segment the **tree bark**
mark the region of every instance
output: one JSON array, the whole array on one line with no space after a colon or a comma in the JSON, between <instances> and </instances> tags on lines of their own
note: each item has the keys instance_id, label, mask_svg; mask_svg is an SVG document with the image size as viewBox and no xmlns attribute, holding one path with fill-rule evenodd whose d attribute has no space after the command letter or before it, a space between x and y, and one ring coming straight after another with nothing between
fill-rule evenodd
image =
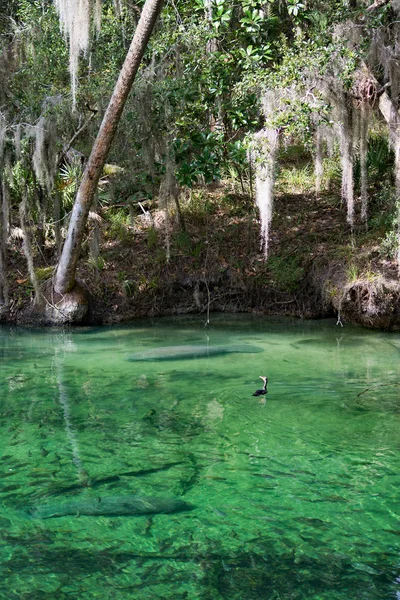
<instances>
[{"instance_id":1,"label":"tree bark","mask_svg":"<svg viewBox=\"0 0 400 600\"><path fill-rule=\"evenodd\" d=\"M130 47L120 73L85 169L75 201L66 238L56 271L53 284L55 293L64 295L73 289L75 282L76 269L85 228L90 208L104 164L110 148L126 101L157 18L164 0L146 0Z\"/></svg>"},{"instance_id":2,"label":"tree bark","mask_svg":"<svg viewBox=\"0 0 400 600\"><path fill-rule=\"evenodd\" d=\"M374 3L366 8L366 11L372 11L384 6L390 2L390 0L375 0Z\"/></svg>"},{"instance_id":3,"label":"tree bark","mask_svg":"<svg viewBox=\"0 0 400 600\"><path fill-rule=\"evenodd\" d=\"M7 274L7 248L8 226L8 201L6 187L0 176L0 317L8 311L9 300Z\"/></svg>"},{"instance_id":4,"label":"tree bark","mask_svg":"<svg viewBox=\"0 0 400 600\"><path fill-rule=\"evenodd\" d=\"M379 96L378 107L389 128L389 134L394 143L400 134L400 115L393 100L388 94L385 89L386 86L381 87L378 81L373 74L371 69L364 62L364 66L369 77L378 91L377 95Z\"/></svg>"}]
</instances>

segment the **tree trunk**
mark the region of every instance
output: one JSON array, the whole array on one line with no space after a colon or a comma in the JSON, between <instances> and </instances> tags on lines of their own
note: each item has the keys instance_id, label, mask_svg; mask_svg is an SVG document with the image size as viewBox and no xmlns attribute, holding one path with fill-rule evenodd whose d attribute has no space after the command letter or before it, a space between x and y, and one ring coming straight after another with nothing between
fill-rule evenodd
<instances>
[{"instance_id":1,"label":"tree trunk","mask_svg":"<svg viewBox=\"0 0 400 600\"><path fill-rule=\"evenodd\" d=\"M126 101L155 23L162 6L164 0L146 0L141 16L109 104L105 114L85 169L75 201L67 235L55 275L53 285L56 296L64 296L74 289L76 270L81 245L90 208L104 164L110 148Z\"/></svg>"},{"instance_id":2,"label":"tree trunk","mask_svg":"<svg viewBox=\"0 0 400 600\"><path fill-rule=\"evenodd\" d=\"M60 193L56 186L54 194L53 214L54 222L54 233L57 252L57 257L59 257L61 252L62 243L61 228L61 202Z\"/></svg>"},{"instance_id":3,"label":"tree trunk","mask_svg":"<svg viewBox=\"0 0 400 600\"><path fill-rule=\"evenodd\" d=\"M2 316L7 314L9 306L8 284L7 277L7 248L8 226L8 203L7 192L5 184L0 177L0 322L2 317Z\"/></svg>"},{"instance_id":4,"label":"tree trunk","mask_svg":"<svg viewBox=\"0 0 400 600\"><path fill-rule=\"evenodd\" d=\"M38 280L35 272L31 239L28 217L27 198L27 192L25 187L23 191L19 209L20 222L24 237L23 248L27 264L30 279L33 286L35 295L34 300L34 304L36 305L40 303L41 295Z\"/></svg>"},{"instance_id":5,"label":"tree trunk","mask_svg":"<svg viewBox=\"0 0 400 600\"><path fill-rule=\"evenodd\" d=\"M388 125L390 139L395 151L395 163L394 167L395 175L395 179L396 201L399 202L400 196L400 115L394 102L383 88L379 93L379 109ZM400 276L400 208L398 204L397 213L397 250L396 259L399 278ZM374 77L371 71L369 71L369 76L373 81L377 89L379 89L379 83Z\"/></svg>"}]
</instances>

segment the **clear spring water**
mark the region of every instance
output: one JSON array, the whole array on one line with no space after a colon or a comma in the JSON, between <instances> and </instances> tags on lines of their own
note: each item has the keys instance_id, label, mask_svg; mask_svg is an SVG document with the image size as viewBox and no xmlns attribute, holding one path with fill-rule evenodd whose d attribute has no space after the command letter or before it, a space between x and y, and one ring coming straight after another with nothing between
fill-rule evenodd
<instances>
[{"instance_id":1,"label":"clear spring water","mask_svg":"<svg viewBox=\"0 0 400 600\"><path fill-rule=\"evenodd\" d=\"M272 599L342 600L400 598L400 525L399 521L400 447L400 336L350 327L338 328L333 321L306 322L212 315L208 329L200 317L164 319L111 328L87 328L69 331L0 328L0 598L15 599L211 599ZM73 515L41 520L29 513L35 506L138 493L159 498L182 498L195 507L190 511L142 516L97 516ZM137 352L165 346L203 345L229 347L240 344L256 346L263 352L226 354L164 361L129 362L127 358ZM257 398L251 394L263 385L258 375L269 376L268 396Z\"/></svg>"}]
</instances>

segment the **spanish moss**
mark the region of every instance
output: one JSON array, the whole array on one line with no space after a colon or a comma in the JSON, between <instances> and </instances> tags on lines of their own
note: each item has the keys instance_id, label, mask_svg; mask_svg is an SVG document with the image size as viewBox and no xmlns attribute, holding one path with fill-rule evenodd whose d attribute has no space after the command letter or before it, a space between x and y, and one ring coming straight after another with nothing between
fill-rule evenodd
<instances>
[{"instance_id":1,"label":"spanish moss","mask_svg":"<svg viewBox=\"0 0 400 600\"><path fill-rule=\"evenodd\" d=\"M163 215L164 236L166 252L166 261L169 262L171 257L171 227L169 211L169 204L170 200L175 194L176 182L174 174L175 166L174 162L170 156L167 156L166 161L166 170L165 175L161 183L159 193L159 206L162 211Z\"/></svg>"},{"instance_id":2,"label":"spanish moss","mask_svg":"<svg viewBox=\"0 0 400 600\"><path fill-rule=\"evenodd\" d=\"M340 93L337 97L338 124L339 130L340 147L341 155L342 179L341 192L342 198L347 206L347 221L352 228L354 221L354 184L353 161L353 113L352 108L345 93Z\"/></svg>"},{"instance_id":3,"label":"spanish moss","mask_svg":"<svg viewBox=\"0 0 400 600\"><path fill-rule=\"evenodd\" d=\"M367 163L368 141L368 106L364 103L362 103L360 109L359 144L360 175L360 186L361 208L361 220L367 225L368 207L368 176Z\"/></svg>"},{"instance_id":4,"label":"spanish moss","mask_svg":"<svg viewBox=\"0 0 400 600\"><path fill-rule=\"evenodd\" d=\"M90 33L90 0L55 0L55 4L60 18L60 26L63 33L68 41L69 47L69 67L71 78L71 87L74 109L76 104L76 98L78 74L78 63L80 54L86 54L89 47ZM100 24L99 11L99 6L96 2L95 9L95 21L97 28Z\"/></svg>"},{"instance_id":5,"label":"spanish moss","mask_svg":"<svg viewBox=\"0 0 400 600\"><path fill-rule=\"evenodd\" d=\"M56 148L56 129L53 122L47 121L45 117L41 116L34 130L35 138L35 147L33 157L33 165L36 177L42 186L50 193L54 184L54 179L57 161Z\"/></svg>"},{"instance_id":6,"label":"spanish moss","mask_svg":"<svg viewBox=\"0 0 400 600\"><path fill-rule=\"evenodd\" d=\"M321 128L317 127L315 138L315 175L316 181L315 185L316 189L316 193L317 197L320 194L323 174L323 136Z\"/></svg>"},{"instance_id":7,"label":"spanish moss","mask_svg":"<svg viewBox=\"0 0 400 600\"><path fill-rule=\"evenodd\" d=\"M23 251L25 255L28 270L31 282L34 289L34 304L38 303L40 298L40 292L39 285L34 266L33 252L31 240L27 202L27 193L24 188L22 191L22 197L19 210L21 227L23 232Z\"/></svg>"},{"instance_id":8,"label":"spanish moss","mask_svg":"<svg viewBox=\"0 0 400 600\"><path fill-rule=\"evenodd\" d=\"M2 163L4 150L5 141L7 129L7 122L5 117L0 111L0 164Z\"/></svg>"},{"instance_id":9,"label":"spanish moss","mask_svg":"<svg viewBox=\"0 0 400 600\"><path fill-rule=\"evenodd\" d=\"M254 161L255 165L255 181L256 203L259 210L261 243L261 249L264 254L266 260L268 256L268 246L270 225L272 218L274 194L274 188L276 176L276 166L277 152L279 144L279 135L277 130L272 128L262 130L256 134L255 139Z\"/></svg>"}]
</instances>

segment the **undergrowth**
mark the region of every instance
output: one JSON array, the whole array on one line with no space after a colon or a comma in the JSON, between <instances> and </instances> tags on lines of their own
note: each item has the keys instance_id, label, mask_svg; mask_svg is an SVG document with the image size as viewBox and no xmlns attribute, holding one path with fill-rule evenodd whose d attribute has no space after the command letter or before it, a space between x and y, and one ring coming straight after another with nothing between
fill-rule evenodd
<instances>
[{"instance_id":1,"label":"undergrowth","mask_svg":"<svg viewBox=\"0 0 400 600\"><path fill-rule=\"evenodd\" d=\"M178 219L176 204L170 200L169 239L168 254L164 221L155 217L162 215L155 199L146 201L146 207L153 216L146 219L139 207L134 207L134 216L125 202L100 207L102 238L97 258L90 257L86 246L86 259L81 271L88 284L106 304L118 307L121 302L141 303L146 298L152 311L162 315L167 290L175 285L179 295L182 290L181 281L209 283L214 275L217 279L223 271L231 274L222 287L217 281L218 294L225 294L225 287L238 285L236 308L243 308L246 289L257 288L261 304L267 305L267 293L275 293L292 298L304 288L303 284L313 266L317 269L340 270L345 284L361 280L373 282L394 258L398 250L397 213L393 184L380 162L389 158L382 149L370 157L372 177L369 190L370 196L367 228L360 220L360 202L356 201L356 224L352 231L346 221L346 212L340 198L340 170L335 157L324 160L325 172L319 197L315 193L314 167L309 153L292 149L285 154L280 168L273 217L270 229L269 255L266 263L260 248L258 216L248 181L214 184L183 191L178 199L184 224ZM51 277L55 260L53 256L46 263L35 269L38 279ZM335 297L338 283L332 276L329 293ZM21 242L14 241L16 251L22 257ZM183 301L193 304L193 289ZM15 274L13 279L20 281L26 276ZM34 259L39 266L42 259L38 253Z\"/></svg>"}]
</instances>

